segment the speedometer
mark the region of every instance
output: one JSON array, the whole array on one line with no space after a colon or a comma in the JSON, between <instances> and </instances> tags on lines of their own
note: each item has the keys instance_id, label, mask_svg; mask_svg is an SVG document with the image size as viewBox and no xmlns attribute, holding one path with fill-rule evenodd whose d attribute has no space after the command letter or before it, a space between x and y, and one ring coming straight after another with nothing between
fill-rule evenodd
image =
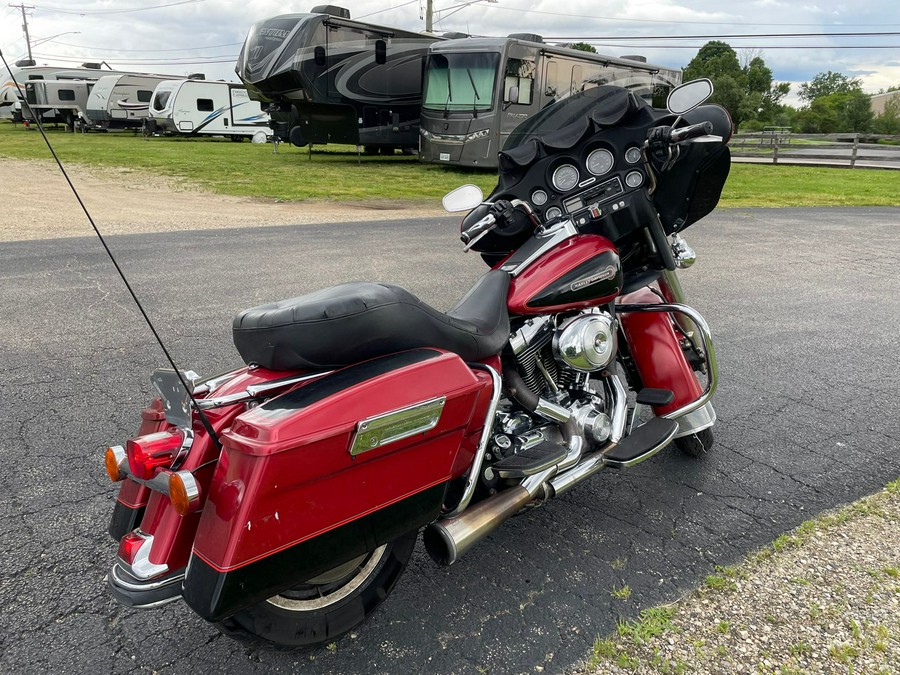
<instances>
[{"instance_id":1,"label":"speedometer","mask_svg":"<svg viewBox=\"0 0 900 675\"><path fill-rule=\"evenodd\" d=\"M610 151L602 148L593 151L588 155L586 163L587 168L590 173L596 176L603 175L612 169L614 162L614 157Z\"/></svg>"},{"instance_id":2,"label":"speedometer","mask_svg":"<svg viewBox=\"0 0 900 675\"><path fill-rule=\"evenodd\" d=\"M563 164L554 171L552 177L552 184L558 191L565 192L571 190L577 185L579 178L579 174L577 168L571 164Z\"/></svg>"}]
</instances>

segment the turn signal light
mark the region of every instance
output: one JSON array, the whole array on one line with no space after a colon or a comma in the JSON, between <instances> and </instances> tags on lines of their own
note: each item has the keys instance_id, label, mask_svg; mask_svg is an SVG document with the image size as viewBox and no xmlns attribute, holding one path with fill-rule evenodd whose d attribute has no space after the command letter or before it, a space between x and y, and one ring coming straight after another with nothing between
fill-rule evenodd
<instances>
[{"instance_id":1,"label":"turn signal light","mask_svg":"<svg viewBox=\"0 0 900 675\"><path fill-rule=\"evenodd\" d=\"M107 448L105 455L105 463L106 471L111 481L116 482L123 480L127 476L124 470L127 459L126 451L121 446L112 446Z\"/></svg>"},{"instance_id":2,"label":"turn signal light","mask_svg":"<svg viewBox=\"0 0 900 675\"><path fill-rule=\"evenodd\" d=\"M184 439L181 433L177 431L163 431L132 439L127 441L126 452L131 473L137 478L147 480L153 478L158 468L170 466L174 461L182 446Z\"/></svg>"},{"instance_id":3,"label":"turn signal light","mask_svg":"<svg viewBox=\"0 0 900 675\"><path fill-rule=\"evenodd\" d=\"M188 471L179 471L172 473L169 477L169 496L172 506L178 514L183 516L197 510L200 505L200 489L193 475Z\"/></svg>"}]
</instances>

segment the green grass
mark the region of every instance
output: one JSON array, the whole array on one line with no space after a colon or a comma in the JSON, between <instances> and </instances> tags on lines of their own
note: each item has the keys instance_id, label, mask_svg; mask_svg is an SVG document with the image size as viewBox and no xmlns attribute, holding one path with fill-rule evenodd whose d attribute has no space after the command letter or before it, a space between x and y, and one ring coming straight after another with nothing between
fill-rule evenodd
<instances>
[{"instance_id":1,"label":"green grass","mask_svg":"<svg viewBox=\"0 0 900 675\"><path fill-rule=\"evenodd\" d=\"M475 183L488 193L496 183L496 172L459 169L419 162L415 157L396 155L392 157L364 156L360 165L353 146L315 147L310 160L307 151L283 143L275 155L271 144L233 143L225 139L157 138L146 140L130 133L104 134L71 134L51 129L48 134L64 164L113 169L124 167L149 175L158 175L223 194L281 200L320 200L343 201L411 200L434 205L448 191L464 183ZM887 170L866 170L734 164L719 206L725 207L850 206L900 206L900 192L896 189L900 173ZM50 154L37 131L25 131L21 126L0 122L0 157L27 159L48 159Z\"/></svg>"}]
</instances>

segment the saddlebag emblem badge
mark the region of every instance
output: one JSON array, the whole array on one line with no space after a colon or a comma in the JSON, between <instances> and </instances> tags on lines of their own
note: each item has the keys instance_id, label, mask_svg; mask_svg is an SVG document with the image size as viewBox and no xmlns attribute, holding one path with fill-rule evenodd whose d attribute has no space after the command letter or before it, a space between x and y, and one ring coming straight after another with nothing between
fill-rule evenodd
<instances>
[{"instance_id":1,"label":"saddlebag emblem badge","mask_svg":"<svg viewBox=\"0 0 900 675\"><path fill-rule=\"evenodd\" d=\"M438 425L447 398L443 396L358 421L349 449L351 456L355 456L433 429Z\"/></svg>"}]
</instances>

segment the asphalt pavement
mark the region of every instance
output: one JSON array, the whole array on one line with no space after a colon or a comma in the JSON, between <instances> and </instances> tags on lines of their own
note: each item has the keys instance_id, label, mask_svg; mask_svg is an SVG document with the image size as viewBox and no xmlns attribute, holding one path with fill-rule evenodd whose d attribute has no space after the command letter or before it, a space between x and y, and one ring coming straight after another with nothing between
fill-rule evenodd
<instances>
[{"instance_id":1,"label":"asphalt pavement","mask_svg":"<svg viewBox=\"0 0 900 675\"><path fill-rule=\"evenodd\" d=\"M164 360L97 241L88 237L0 244L0 534L4 551L0 587L0 673L232 672L237 673L498 673L561 672L586 656L595 637L613 630L617 619L676 597L699 584L718 565L729 564L824 509L855 500L900 476L900 406L897 386L900 357L900 209L896 208L722 210L686 231L699 262L681 275L687 294L712 327L720 366L715 449L700 461L668 451L626 472L602 472L561 497L512 519L451 568L435 567L420 546L394 593L368 623L327 649L301 654L250 649L224 637L178 602L150 612L124 609L111 600L104 580L117 546L105 532L116 494L103 469L103 448L134 433L140 409L150 398L148 374ZM450 307L484 270L478 257L461 253L453 218L443 219L198 231L111 237L111 246L178 362L201 373L218 372L239 362L230 340L230 317L246 307L358 278L402 284L442 310ZM612 596L627 585L629 598Z\"/></svg>"}]
</instances>

